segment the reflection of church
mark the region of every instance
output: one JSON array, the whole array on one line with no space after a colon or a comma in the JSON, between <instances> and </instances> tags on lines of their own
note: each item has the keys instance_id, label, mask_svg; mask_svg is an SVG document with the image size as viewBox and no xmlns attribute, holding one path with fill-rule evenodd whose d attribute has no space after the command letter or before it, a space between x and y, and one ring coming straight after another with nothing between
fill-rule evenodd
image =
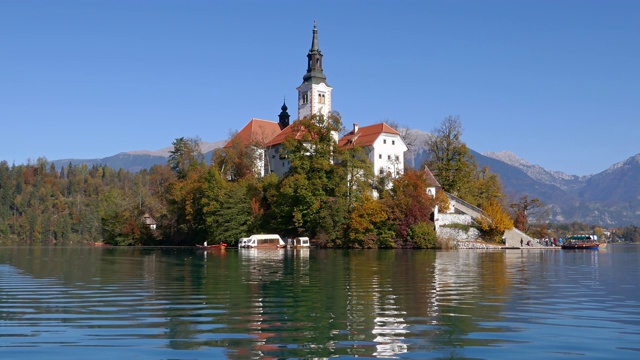
<instances>
[{"instance_id":1,"label":"reflection of church","mask_svg":"<svg viewBox=\"0 0 640 360\"><path fill-rule=\"evenodd\" d=\"M255 167L256 173L261 176L272 172L282 177L288 170L291 164L283 150L283 145L286 138L290 136L295 136L293 126L290 126L290 117L287 106L283 103L278 122L254 118L225 145L226 149L238 143L247 146L253 146L261 159ZM335 135L338 146L350 147L359 146L363 148L372 165L375 174L396 177L404 173L404 153L408 148L397 130L383 123L360 127L354 122L352 130L340 139ZM297 87L298 95L298 120L313 115L321 115L326 119L332 112L332 87L327 84L326 77L323 71L323 56L319 46L317 27L314 22L312 42L311 47L307 55L307 69L301 85Z\"/></svg>"}]
</instances>

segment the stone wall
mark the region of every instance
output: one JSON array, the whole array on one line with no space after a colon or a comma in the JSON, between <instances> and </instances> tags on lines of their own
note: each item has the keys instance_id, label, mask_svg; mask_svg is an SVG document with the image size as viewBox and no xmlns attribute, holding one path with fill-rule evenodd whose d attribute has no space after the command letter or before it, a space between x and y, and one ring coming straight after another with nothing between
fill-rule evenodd
<instances>
[{"instance_id":1,"label":"stone wall","mask_svg":"<svg viewBox=\"0 0 640 360\"><path fill-rule=\"evenodd\" d=\"M438 226L453 224L472 225L474 222L472 217L468 215L464 214L446 214L440 213L438 216Z\"/></svg>"},{"instance_id":2,"label":"stone wall","mask_svg":"<svg viewBox=\"0 0 640 360\"><path fill-rule=\"evenodd\" d=\"M480 234L478 230L474 228L471 228L466 232L460 229L454 228L440 227L438 233L437 232L438 237L449 239L454 239L457 241L475 241L480 239Z\"/></svg>"}]
</instances>

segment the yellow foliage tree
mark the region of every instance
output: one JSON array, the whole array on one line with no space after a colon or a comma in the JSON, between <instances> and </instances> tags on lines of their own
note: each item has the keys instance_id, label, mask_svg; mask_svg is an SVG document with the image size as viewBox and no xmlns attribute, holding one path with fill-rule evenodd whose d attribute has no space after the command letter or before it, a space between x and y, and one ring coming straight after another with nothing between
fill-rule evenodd
<instances>
[{"instance_id":1,"label":"yellow foliage tree","mask_svg":"<svg viewBox=\"0 0 640 360\"><path fill-rule=\"evenodd\" d=\"M491 199L483 209L486 215L479 218L477 220L486 237L496 241L501 241L504 231L513 228L513 221L499 201L495 199Z\"/></svg>"},{"instance_id":2,"label":"yellow foliage tree","mask_svg":"<svg viewBox=\"0 0 640 360\"><path fill-rule=\"evenodd\" d=\"M348 234L350 242L353 247L366 248L374 247L378 239L378 234L380 231L380 225L386 222L388 218L385 207L381 202L373 200L368 196L366 196L364 202L356 206L350 217Z\"/></svg>"}]
</instances>

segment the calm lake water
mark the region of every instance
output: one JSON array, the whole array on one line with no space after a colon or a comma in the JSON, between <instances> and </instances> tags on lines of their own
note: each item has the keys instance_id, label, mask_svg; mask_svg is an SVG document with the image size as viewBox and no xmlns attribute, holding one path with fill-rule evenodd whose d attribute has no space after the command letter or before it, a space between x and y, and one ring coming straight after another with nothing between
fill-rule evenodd
<instances>
[{"instance_id":1,"label":"calm lake water","mask_svg":"<svg viewBox=\"0 0 640 360\"><path fill-rule=\"evenodd\" d=\"M529 250L488 250L428 251L378 250L351 251L333 250L231 250L205 253L189 248L116 248L13 247L0 248L0 358L5 359L58 359L81 358L103 359L306 358L465 358L484 359L597 358L640 359L640 245L611 245L598 251Z\"/></svg>"}]
</instances>

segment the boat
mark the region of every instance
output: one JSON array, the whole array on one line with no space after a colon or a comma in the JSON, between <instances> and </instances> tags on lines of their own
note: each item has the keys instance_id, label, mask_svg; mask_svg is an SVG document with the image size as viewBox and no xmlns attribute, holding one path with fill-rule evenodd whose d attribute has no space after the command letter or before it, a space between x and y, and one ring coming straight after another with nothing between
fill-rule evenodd
<instances>
[{"instance_id":1,"label":"boat","mask_svg":"<svg viewBox=\"0 0 640 360\"><path fill-rule=\"evenodd\" d=\"M249 237L243 237L238 240L238 247L240 248L244 248L248 247L246 245L249 239Z\"/></svg>"},{"instance_id":2,"label":"boat","mask_svg":"<svg viewBox=\"0 0 640 360\"><path fill-rule=\"evenodd\" d=\"M197 249L200 250L208 251L213 250L224 250L227 246L227 244L225 243L221 243L217 244L209 245L204 245L196 244Z\"/></svg>"},{"instance_id":3,"label":"boat","mask_svg":"<svg viewBox=\"0 0 640 360\"><path fill-rule=\"evenodd\" d=\"M597 235L568 235L564 240L561 246L562 249L580 249L595 250L599 249L601 244L597 241Z\"/></svg>"},{"instance_id":4,"label":"boat","mask_svg":"<svg viewBox=\"0 0 640 360\"><path fill-rule=\"evenodd\" d=\"M310 246L310 241L308 237L297 237L293 239L290 239L289 242L288 247L293 248L309 248Z\"/></svg>"},{"instance_id":5,"label":"boat","mask_svg":"<svg viewBox=\"0 0 640 360\"><path fill-rule=\"evenodd\" d=\"M255 234L245 239L240 239L245 241L239 247L248 248L274 248L272 249L280 248L284 248L286 245L280 236L276 234Z\"/></svg>"}]
</instances>

